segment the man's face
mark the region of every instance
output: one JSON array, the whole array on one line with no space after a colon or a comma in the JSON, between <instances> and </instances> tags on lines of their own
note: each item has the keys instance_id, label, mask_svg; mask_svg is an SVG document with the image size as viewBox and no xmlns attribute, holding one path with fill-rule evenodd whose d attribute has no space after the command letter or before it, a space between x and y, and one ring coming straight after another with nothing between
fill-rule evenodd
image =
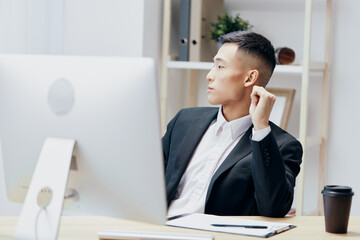
<instances>
[{"instance_id":1,"label":"man's face","mask_svg":"<svg viewBox=\"0 0 360 240\"><path fill-rule=\"evenodd\" d=\"M207 75L207 80L209 81L208 88L208 100L210 104L217 105L229 105L238 103L242 101L244 97L244 86L247 76L249 68L244 60L244 54L237 52L238 46L234 43L225 43L219 50L214 59L214 66Z\"/></svg>"}]
</instances>

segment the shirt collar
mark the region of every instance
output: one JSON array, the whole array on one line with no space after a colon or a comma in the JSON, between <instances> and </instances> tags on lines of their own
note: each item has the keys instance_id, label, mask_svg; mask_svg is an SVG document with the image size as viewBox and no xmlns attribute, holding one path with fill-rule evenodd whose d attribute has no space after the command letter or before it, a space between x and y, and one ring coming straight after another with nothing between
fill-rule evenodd
<instances>
[{"instance_id":1,"label":"shirt collar","mask_svg":"<svg viewBox=\"0 0 360 240\"><path fill-rule=\"evenodd\" d=\"M219 135L225 124L229 126L231 130L232 139L234 140L247 131L247 129L251 126L252 122L250 115L245 116L241 118L236 119L229 122L226 120L222 113L222 106L220 106L219 109L216 121L214 124L214 131L215 135Z\"/></svg>"}]
</instances>

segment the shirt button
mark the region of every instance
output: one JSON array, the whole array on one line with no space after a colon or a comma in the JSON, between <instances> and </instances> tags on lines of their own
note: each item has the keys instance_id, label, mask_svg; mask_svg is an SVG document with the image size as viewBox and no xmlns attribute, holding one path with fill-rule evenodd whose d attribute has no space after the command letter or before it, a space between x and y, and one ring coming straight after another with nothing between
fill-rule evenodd
<instances>
[{"instance_id":1,"label":"shirt button","mask_svg":"<svg viewBox=\"0 0 360 240\"><path fill-rule=\"evenodd\" d=\"M265 160L265 164L266 166L270 166L270 158L266 158Z\"/></svg>"}]
</instances>

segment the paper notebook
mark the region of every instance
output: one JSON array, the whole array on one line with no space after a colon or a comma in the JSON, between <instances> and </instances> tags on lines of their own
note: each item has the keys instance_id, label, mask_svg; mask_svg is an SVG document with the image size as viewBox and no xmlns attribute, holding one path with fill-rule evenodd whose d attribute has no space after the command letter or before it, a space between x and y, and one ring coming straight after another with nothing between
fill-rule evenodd
<instances>
[{"instance_id":1,"label":"paper notebook","mask_svg":"<svg viewBox=\"0 0 360 240\"><path fill-rule=\"evenodd\" d=\"M296 226L286 223L281 223L262 221L251 220L233 217L228 217L211 215L203 214L196 213L173 219L166 222L166 225L171 226L204 230L209 231L228 233L252 236L263 237L269 237L279 233L290 229Z\"/></svg>"}]
</instances>

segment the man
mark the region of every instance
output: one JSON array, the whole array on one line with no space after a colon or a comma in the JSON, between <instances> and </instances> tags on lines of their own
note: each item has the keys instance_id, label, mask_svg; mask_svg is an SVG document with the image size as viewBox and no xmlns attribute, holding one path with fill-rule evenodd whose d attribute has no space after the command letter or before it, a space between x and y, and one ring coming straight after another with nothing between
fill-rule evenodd
<instances>
[{"instance_id":1,"label":"man","mask_svg":"<svg viewBox=\"0 0 360 240\"><path fill-rule=\"evenodd\" d=\"M196 212L220 215L259 215L273 217L281 217L287 214L292 204L296 177L300 170L302 151L301 144L292 136L269 121L269 117L276 97L264 89L270 78L275 67L274 48L266 38L254 32L234 32L221 36L218 40L223 44L214 58L214 66L207 75L208 85L208 100L210 104L221 106L217 108L206 107L182 109L168 124L167 131L163 138L163 142L166 176L166 185L169 209L168 216Z\"/></svg>"}]
</instances>

